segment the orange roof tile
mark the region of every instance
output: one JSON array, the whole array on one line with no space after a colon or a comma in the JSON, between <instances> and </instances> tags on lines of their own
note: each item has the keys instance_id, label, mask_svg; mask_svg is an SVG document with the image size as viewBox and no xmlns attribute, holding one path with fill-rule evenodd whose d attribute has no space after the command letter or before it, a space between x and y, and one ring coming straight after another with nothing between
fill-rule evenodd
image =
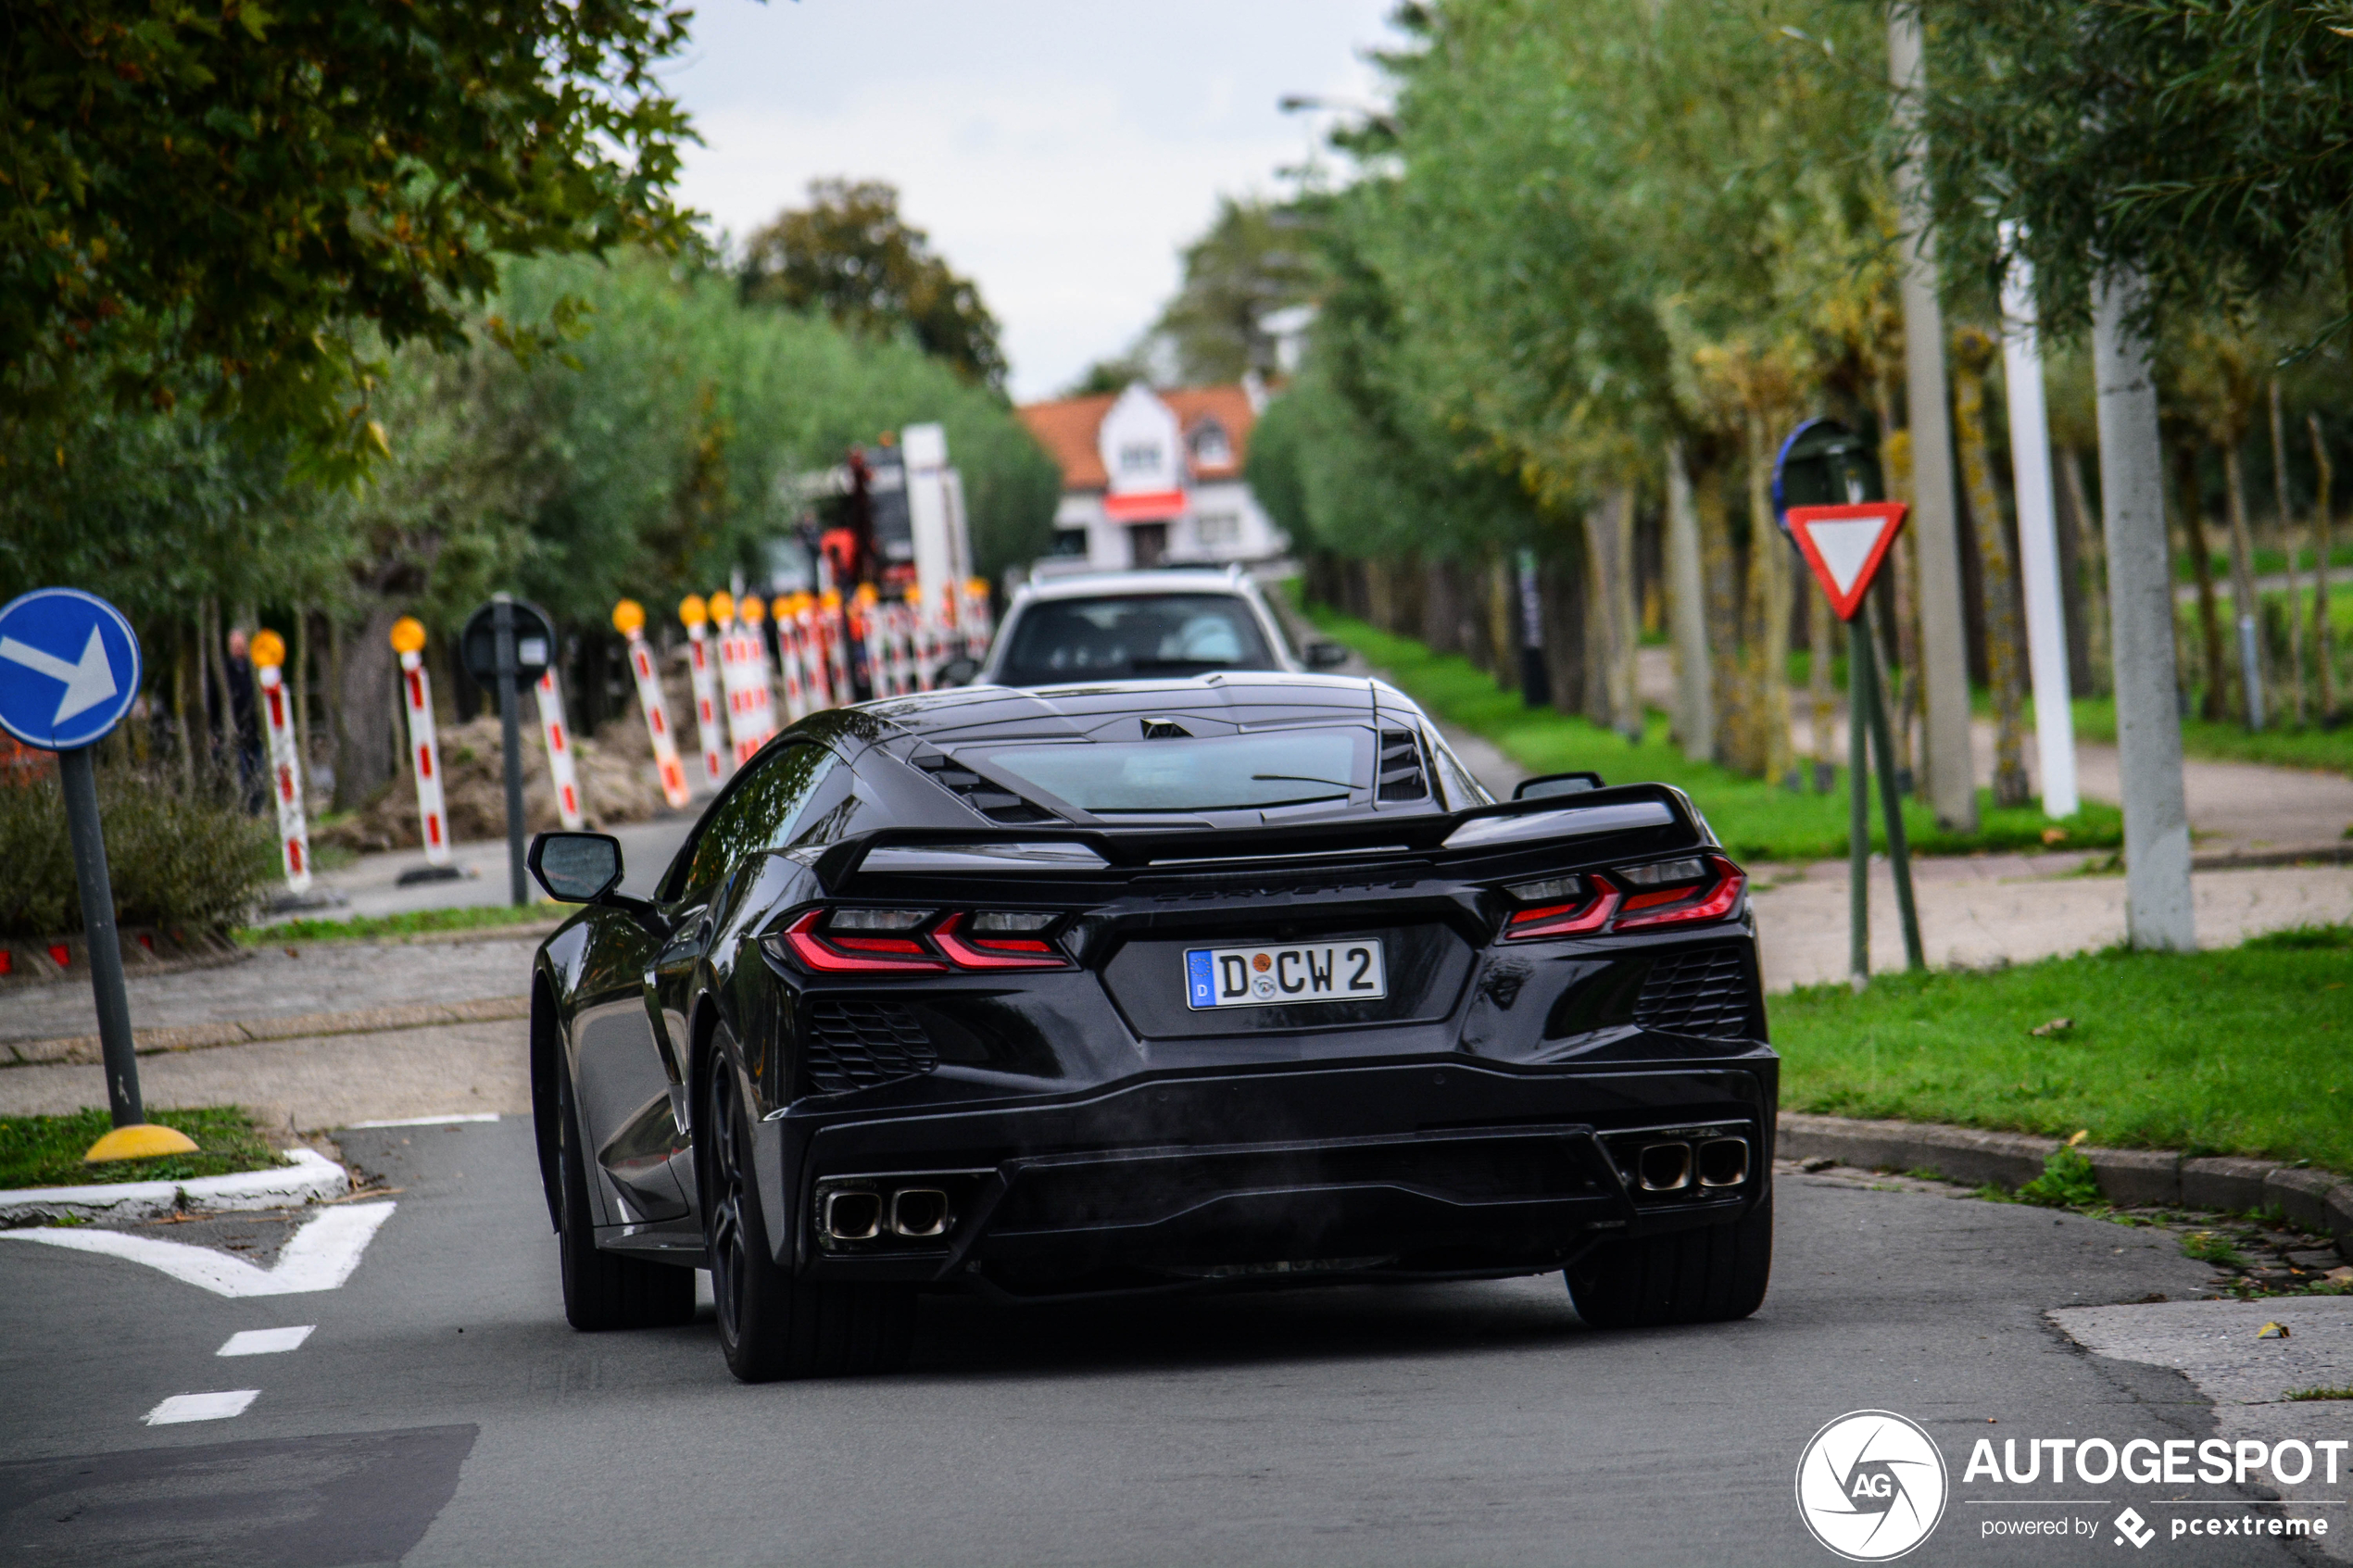
<instances>
[{"instance_id":1,"label":"orange roof tile","mask_svg":"<svg viewBox=\"0 0 2353 1568\"><path fill-rule=\"evenodd\" d=\"M1106 394L1020 406L1015 412L1063 470L1065 490L1101 490L1108 487L1108 476L1101 458L1098 439L1099 426L1119 395ZM1202 420L1213 417L1225 428L1233 455L1230 464L1194 469L1195 479L1213 482L1239 478L1246 461L1249 437L1255 419L1247 392L1238 383L1160 392L1188 440Z\"/></svg>"}]
</instances>

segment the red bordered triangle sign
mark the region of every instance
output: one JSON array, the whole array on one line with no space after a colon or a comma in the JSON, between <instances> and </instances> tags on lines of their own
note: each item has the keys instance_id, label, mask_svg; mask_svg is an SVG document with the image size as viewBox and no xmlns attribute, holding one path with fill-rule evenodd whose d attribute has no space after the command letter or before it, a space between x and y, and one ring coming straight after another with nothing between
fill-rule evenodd
<instances>
[{"instance_id":1,"label":"red bordered triangle sign","mask_svg":"<svg viewBox=\"0 0 2353 1568\"><path fill-rule=\"evenodd\" d=\"M1904 502L1881 501L1836 505L1793 507L1785 514L1792 533L1842 621L1853 621L1907 513Z\"/></svg>"}]
</instances>

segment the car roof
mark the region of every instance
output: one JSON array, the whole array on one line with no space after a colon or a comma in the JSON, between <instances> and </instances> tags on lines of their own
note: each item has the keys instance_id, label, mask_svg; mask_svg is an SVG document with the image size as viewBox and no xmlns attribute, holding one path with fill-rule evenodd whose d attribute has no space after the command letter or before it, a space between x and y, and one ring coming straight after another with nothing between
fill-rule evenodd
<instances>
[{"instance_id":1,"label":"car roof","mask_svg":"<svg viewBox=\"0 0 2353 1568\"><path fill-rule=\"evenodd\" d=\"M1409 698L1386 683L1362 677L1266 671L1219 671L1190 678L1066 684L1033 688L976 685L865 704L861 709L940 746L1004 739L1085 738L1121 718L1196 716L1223 725L1271 729L1353 719L1360 722L1419 723L1424 716Z\"/></svg>"},{"instance_id":2,"label":"car roof","mask_svg":"<svg viewBox=\"0 0 2353 1568\"><path fill-rule=\"evenodd\" d=\"M1023 596L1034 601L1171 594L1222 593L1239 595L1252 591L1247 576L1222 569L1193 568L1076 574L1032 581L1023 591Z\"/></svg>"}]
</instances>

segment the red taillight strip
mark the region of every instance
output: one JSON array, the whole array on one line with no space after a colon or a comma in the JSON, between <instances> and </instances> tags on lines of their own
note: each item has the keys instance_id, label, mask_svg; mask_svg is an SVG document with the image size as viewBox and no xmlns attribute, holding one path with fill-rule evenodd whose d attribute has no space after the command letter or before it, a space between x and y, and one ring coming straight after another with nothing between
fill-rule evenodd
<instances>
[{"instance_id":1,"label":"red taillight strip","mask_svg":"<svg viewBox=\"0 0 2353 1568\"><path fill-rule=\"evenodd\" d=\"M1031 938L967 938L960 934L966 917L961 910L947 917L931 935L939 947L959 967L973 969L1027 970L1068 968L1068 960L1058 954L1048 941Z\"/></svg>"},{"instance_id":2,"label":"red taillight strip","mask_svg":"<svg viewBox=\"0 0 2353 1568\"><path fill-rule=\"evenodd\" d=\"M1618 907L1623 894L1615 885L1597 876L1591 879L1599 890L1597 897L1584 906L1552 906L1516 913L1507 923L1505 935L1507 941L1592 933L1604 927Z\"/></svg>"},{"instance_id":3,"label":"red taillight strip","mask_svg":"<svg viewBox=\"0 0 2353 1568\"><path fill-rule=\"evenodd\" d=\"M1735 909L1745 886L1745 874L1731 863L1718 857L1707 858L1719 879L1699 902L1639 915L1629 914L1617 920L1613 929L1620 931L1677 923L1698 922L1724 918ZM1660 890L1667 893L1687 897L1694 896L1694 890ZM1655 900L1657 895L1645 895L1643 902Z\"/></svg>"},{"instance_id":4,"label":"red taillight strip","mask_svg":"<svg viewBox=\"0 0 2353 1568\"><path fill-rule=\"evenodd\" d=\"M912 938L841 936L828 939L819 937L813 931L827 911L819 908L806 912L782 934L785 942L802 963L820 972L941 972L949 967Z\"/></svg>"}]
</instances>

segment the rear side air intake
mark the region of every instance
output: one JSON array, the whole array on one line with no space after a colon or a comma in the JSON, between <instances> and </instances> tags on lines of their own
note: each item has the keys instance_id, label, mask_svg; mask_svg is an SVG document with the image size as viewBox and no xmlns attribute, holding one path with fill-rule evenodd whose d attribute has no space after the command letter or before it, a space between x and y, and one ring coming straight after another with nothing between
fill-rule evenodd
<instances>
[{"instance_id":1,"label":"rear side air intake","mask_svg":"<svg viewBox=\"0 0 2353 1568\"><path fill-rule=\"evenodd\" d=\"M1382 802L1414 801L1428 798L1428 791L1420 747L1413 732L1404 730L1384 730L1379 733L1380 753L1377 798Z\"/></svg>"}]
</instances>

